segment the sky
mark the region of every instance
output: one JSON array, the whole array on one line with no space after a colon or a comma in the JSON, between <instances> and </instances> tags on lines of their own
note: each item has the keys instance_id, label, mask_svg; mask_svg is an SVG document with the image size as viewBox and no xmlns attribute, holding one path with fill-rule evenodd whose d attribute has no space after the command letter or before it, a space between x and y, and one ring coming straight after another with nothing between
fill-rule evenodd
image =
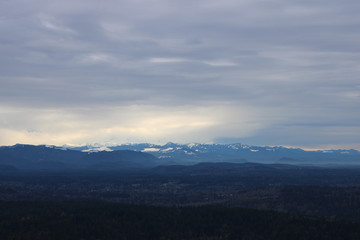
<instances>
[{"instance_id":1,"label":"sky","mask_svg":"<svg viewBox=\"0 0 360 240\"><path fill-rule=\"evenodd\" d=\"M65 0L59 1L37 0L0 0L0 145L12 145L18 143L36 144L75 145L96 143L107 144L148 142L161 144L170 141L180 143L230 143L237 142L253 145L278 145L308 148L360 148L360 2L356 0L291 0L195 0Z\"/></svg>"}]
</instances>

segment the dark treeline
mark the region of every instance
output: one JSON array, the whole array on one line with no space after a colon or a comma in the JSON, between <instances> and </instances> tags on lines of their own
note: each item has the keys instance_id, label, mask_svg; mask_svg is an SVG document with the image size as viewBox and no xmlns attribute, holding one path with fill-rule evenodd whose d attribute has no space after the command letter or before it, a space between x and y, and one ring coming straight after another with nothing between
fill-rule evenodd
<instances>
[{"instance_id":1,"label":"dark treeline","mask_svg":"<svg viewBox=\"0 0 360 240\"><path fill-rule=\"evenodd\" d=\"M88 201L54 202L30 201L25 202L19 201L2 201L0 205L0 239L125 239L250 239L254 240L261 239L276 240L287 239L327 239L360 239L360 224L340 221L331 221L320 218L293 216L281 213L238 208L229 208L218 206L167 207L130 205L115 203Z\"/></svg>"}]
</instances>

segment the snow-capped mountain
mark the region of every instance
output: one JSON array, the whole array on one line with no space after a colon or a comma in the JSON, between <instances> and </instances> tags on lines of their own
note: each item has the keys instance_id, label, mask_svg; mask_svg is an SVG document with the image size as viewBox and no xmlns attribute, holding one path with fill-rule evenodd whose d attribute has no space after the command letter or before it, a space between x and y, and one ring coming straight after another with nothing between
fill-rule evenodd
<instances>
[{"instance_id":1,"label":"snow-capped mountain","mask_svg":"<svg viewBox=\"0 0 360 240\"><path fill-rule=\"evenodd\" d=\"M170 142L163 145L152 144L148 143L130 144L125 144L108 146L90 145L71 149L91 152L102 151L105 147L107 151L124 150L131 150L149 153L157 157L161 164L190 164L202 162L253 162L270 163L317 164L319 163L324 164L328 163L335 164L340 164L347 163L354 164L360 163L360 152L355 150L337 150L315 151L308 151L298 148L287 148L279 146L272 147L268 146L251 146L238 143L230 144L202 144L198 143L180 144Z\"/></svg>"},{"instance_id":2,"label":"snow-capped mountain","mask_svg":"<svg viewBox=\"0 0 360 240\"><path fill-rule=\"evenodd\" d=\"M0 168L5 169L11 169L13 168L24 169L106 169L110 170L117 169L142 168L149 168L161 165L188 165L207 162L217 162L240 163L248 162L267 163L308 164L323 165L327 164L350 165L360 164L360 152L355 150L338 150L316 151L307 151L299 149L280 147L270 147L252 146L241 144L201 144L197 143L185 144L170 143L159 145L147 143L135 144L109 145L102 146L98 144L79 147L42 145L36 146L19 144L7 147L6 146L0 147Z\"/></svg>"}]
</instances>

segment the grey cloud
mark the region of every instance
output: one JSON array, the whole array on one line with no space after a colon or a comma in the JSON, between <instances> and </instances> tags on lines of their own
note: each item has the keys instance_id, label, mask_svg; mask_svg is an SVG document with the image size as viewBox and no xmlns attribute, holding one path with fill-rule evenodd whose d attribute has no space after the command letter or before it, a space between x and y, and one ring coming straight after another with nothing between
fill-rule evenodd
<instances>
[{"instance_id":1,"label":"grey cloud","mask_svg":"<svg viewBox=\"0 0 360 240\"><path fill-rule=\"evenodd\" d=\"M260 142L260 136L268 140L269 144L290 141L300 145L309 135L308 144L319 144L328 137L323 131L305 130L315 128L340 131L342 124L345 133L351 127L355 130L359 125L359 77L360 50L358 29L360 4L354 0L343 2L333 0L305 1L199 1L165 1L161 0L145 1L71 1L53 2L36 0L30 5L22 0L0 2L0 50L2 54L0 58L0 105L17 109L59 109L72 115L78 114L78 122L92 117L91 111L107 112L113 120L109 125L114 125L117 119L111 112L115 107L142 106L139 111L150 111L148 107L153 106L169 111L186 108L193 109L211 106L231 108L217 125L205 130L193 131L204 135L203 139L230 138L240 139L247 134L248 141ZM257 124L252 133L243 134L241 124L246 128L246 124L240 121L244 113L244 105ZM359 140L356 136L347 137L332 137L333 144ZM301 131L303 137L296 141L291 140L291 135ZM232 134L225 126L238 122ZM41 125L46 120L36 119L30 124ZM193 136L190 132L180 138L191 140ZM24 111L24 117L31 115L31 111ZM2 124L0 128L12 129L12 127ZM100 124L95 122L90 123L95 127ZM221 135L222 129L228 136ZM128 138L142 138L134 135ZM268 124L263 118L270 119Z\"/></svg>"}]
</instances>

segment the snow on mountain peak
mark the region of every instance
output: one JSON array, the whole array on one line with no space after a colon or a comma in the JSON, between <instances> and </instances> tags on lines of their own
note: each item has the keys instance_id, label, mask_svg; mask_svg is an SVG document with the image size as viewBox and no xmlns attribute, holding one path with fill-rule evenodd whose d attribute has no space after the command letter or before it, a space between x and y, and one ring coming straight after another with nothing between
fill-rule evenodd
<instances>
[{"instance_id":1,"label":"snow on mountain peak","mask_svg":"<svg viewBox=\"0 0 360 240\"><path fill-rule=\"evenodd\" d=\"M94 147L83 150L82 151L82 152L86 152L91 153L89 152L94 152L109 151L107 152L113 151L113 150L105 146L101 146L97 147Z\"/></svg>"}]
</instances>

